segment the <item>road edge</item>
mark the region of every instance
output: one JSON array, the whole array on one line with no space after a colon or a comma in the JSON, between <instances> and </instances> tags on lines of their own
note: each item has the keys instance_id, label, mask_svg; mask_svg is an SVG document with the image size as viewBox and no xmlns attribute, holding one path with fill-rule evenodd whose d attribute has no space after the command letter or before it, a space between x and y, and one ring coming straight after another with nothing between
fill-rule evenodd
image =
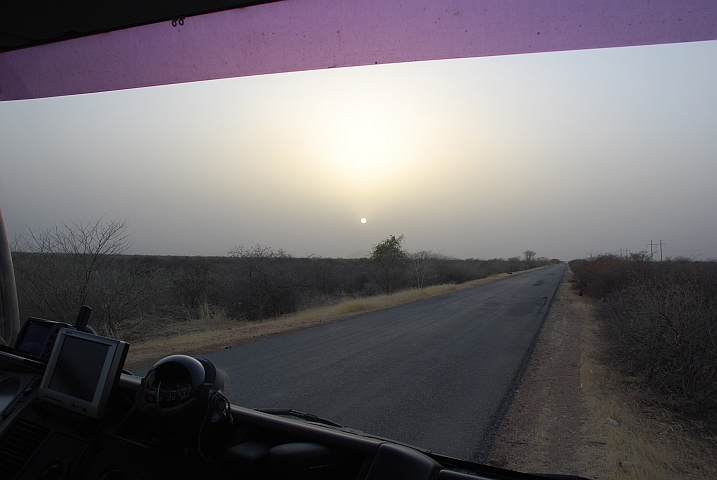
<instances>
[{"instance_id":1,"label":"road edge","mask_svg":"<svg viewBox=\"0 0 717 480\"><path fill-rule=\"evenodd\" d=\"M501 424L509 411L514 399L516 391L518 390L543 329L544 324L550 313L554 300L561 285L564 281L569 266L564 262L564 269L560 279L551 297L542 319L530 344L524 355L508 388L497 409L491 417L488 424L484 429L481 442L471 456L470 461L483 464L486 463L494 447L495 440L499 432Z\"/></svg>"}]
</instances>

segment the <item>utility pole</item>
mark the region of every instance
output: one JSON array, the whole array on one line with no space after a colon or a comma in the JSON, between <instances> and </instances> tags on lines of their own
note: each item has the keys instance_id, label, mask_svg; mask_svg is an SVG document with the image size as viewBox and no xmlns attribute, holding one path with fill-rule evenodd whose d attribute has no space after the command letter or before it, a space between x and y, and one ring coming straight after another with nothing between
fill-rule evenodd
<instances>
[{"instance_id":1,"label":"utility pole","mask_svg":"<svg viewBox=\"0 0 717 480\"><path fill-rule=\"evenodd\" d=\"M654 260L653 259L653 246L657 246L657 244L654 244L651 239L650 244L646 244L646 248L648 245L650 248L650 261Z\"/></svg>"},{"instance_id":2,"label":"utility pole","mask_svg":"<svg viewBox=\"0 0 717 480\"><path fill-rule=\"evenodd\" d=\"M662 250L663 246L664 245L666 249L666 243L663 243L661 239L659 242L660 248L660 260L662 263L663 259L663 254Z\"/></svg>"}]
</instances>

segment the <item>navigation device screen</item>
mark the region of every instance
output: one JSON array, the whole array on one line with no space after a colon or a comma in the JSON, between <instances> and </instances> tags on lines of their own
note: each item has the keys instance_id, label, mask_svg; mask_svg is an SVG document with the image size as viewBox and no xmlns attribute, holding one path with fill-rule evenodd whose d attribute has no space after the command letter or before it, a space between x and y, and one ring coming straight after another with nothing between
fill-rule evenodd
<instances>
[{"instance_id":1,"label":"navigation device screen","mask_svg":"<svg viewBox=\"0 0 717 480\"><path fill-rule=\"evenodd\" d=\"M66 337L58 358L55 369L49 384L50 389L90 402L92 401L104 366L108 350L111 346L75 337Z\"/></svg>"},{"instance_id":2,"label":"navigation device screen","mask_svg":"<svg viewBox=\"0 0 717 480\"><path fill-rule=\"evenodd\" d=\"M18 351L37 356L41 354L52 328L51 324L40 323L29 320L24 335L20 344L16 349Z\"/></svg>"}]
</instances>

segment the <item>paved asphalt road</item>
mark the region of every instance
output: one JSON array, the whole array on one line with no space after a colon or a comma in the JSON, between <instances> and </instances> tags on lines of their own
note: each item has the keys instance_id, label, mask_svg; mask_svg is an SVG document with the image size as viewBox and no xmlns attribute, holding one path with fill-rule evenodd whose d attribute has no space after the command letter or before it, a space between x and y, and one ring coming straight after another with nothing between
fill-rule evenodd
<instances>
[{"instance_id":1,"label":"paved asphalt road","mask_svg":"<svg viewBox=\"0 0 717 480\"><path fill-rule=\"evenodd\" d=\"M345 426L411 444L443 454L465 459L480 459L491 417L497 412L540 326L565 268L562 264L447 295L241 346L205 355L230 375L227 386L232 403L251 408L291 408L330 419Z\"/></svg>"}]
</instances>

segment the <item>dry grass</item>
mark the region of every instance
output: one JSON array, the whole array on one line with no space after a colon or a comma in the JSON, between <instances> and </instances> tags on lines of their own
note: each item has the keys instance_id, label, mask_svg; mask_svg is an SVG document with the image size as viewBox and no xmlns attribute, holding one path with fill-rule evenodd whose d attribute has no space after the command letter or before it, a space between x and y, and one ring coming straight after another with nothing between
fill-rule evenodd
<instances>
[{"instance_id":1,"label":"dry grass","mask_svg":"<svg viewBox=\"0 0 717 480\"><path fill-rule=\"evenodd\" d=\"M623 396L617 393L622 382L621 376L606 369L592 358L590 353L586 351L583 356L582 370L583 390L593 432L598 444L603 443L607 446L599 451L593 451L592 455L597 457L595 464L599 465L599 478L663 479L673 478L675 472L670 472L669 466L673 461L670 450L665 449L666 445L659 445L658 438L647 439L644 431L640 431L641 423L634 406L624 402ZM618 422L619 426L612 422Z\"/></svg>"},{"instance_id":2,"label":"dry grass","mask_svg":"<svg viewBox=\"0 0 717 480\"><path fill-rule=\"evenodd\" d=\"M212 311L208 306L204 307L198 318L189 317L185 323L174 323L161 326L152 337L144 341L137 341L132 344L126 364L128 369L138 369L152 364L163 357L173 353L196 354L227 348L267 337L295 331L349 318L361 314L402 305L496 281L511 276L505 273L456 285L452 284L433 286L422 289L409 289L393 294L351 299L332 305L305 310L297 313L263 321L240 321L228 318L222 311ZM515 275L525 272L516 272Z\"/></svg>"}]
</instances>

